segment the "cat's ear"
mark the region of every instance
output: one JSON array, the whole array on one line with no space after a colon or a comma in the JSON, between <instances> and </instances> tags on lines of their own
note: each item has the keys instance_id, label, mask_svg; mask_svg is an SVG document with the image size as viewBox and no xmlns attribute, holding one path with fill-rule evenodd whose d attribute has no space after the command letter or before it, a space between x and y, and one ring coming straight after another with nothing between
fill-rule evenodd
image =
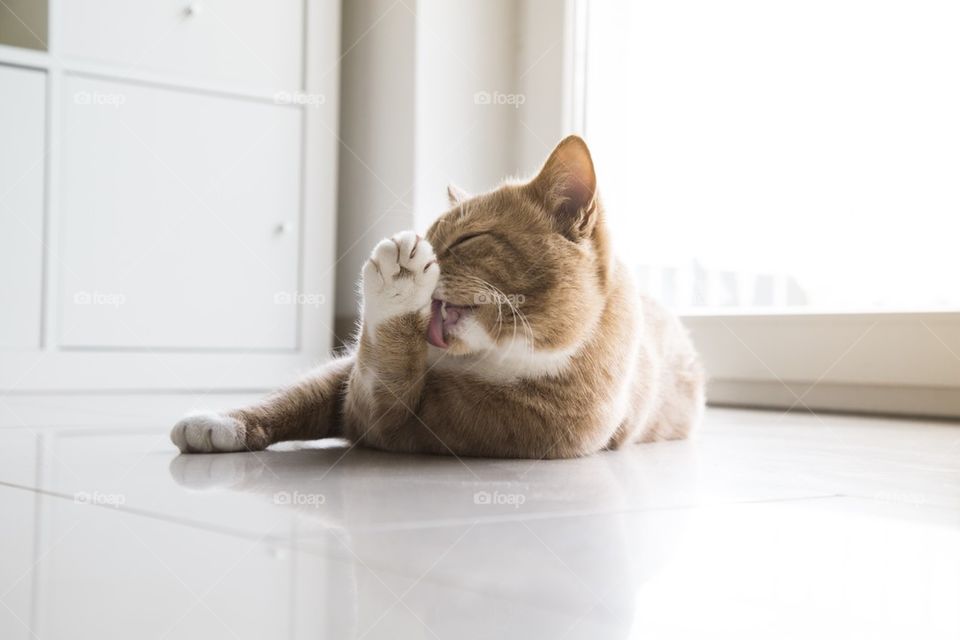
<instances>
[{"instance_id":1,"label":"cat's ear","mask_svg":"<svg viewBox=\"0 0 960 640\"><path fill-rule=\"evenodd\" d=\"M450 206L455 207L471 197L466 191L451 183L447 188L447 193Z\"/></svg>"},{"instance_id":2,"label":"cat's ear","mask_svg":"<svg viewBox=\"0 0 960 640\"><path fill-rule=\"evenodd\" d=\"M587 145L579 136L571 135L560 142L545 163L539 174L529 185L535 196L543 203L560 232L574 240L587 237L592 233L597 217L596 177L593 162Z\"/></svg>"}]
</instances>

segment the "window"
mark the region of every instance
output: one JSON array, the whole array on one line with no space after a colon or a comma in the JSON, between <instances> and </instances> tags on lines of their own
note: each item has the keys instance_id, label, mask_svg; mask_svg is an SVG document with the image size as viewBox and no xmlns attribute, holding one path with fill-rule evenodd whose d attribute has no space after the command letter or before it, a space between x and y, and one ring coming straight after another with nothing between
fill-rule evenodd
<instances>
[{"instance_id":1,"label":"window","mask_svg":"<svg viewBox=\"0 0 960 640\"><path fill-rule=\"evenodd\" d=\"M763 2L756 0L649 0L642 2L588 3L580 28L584 33L583 127L595 155L608 215L641 286L686 316L715 376L721 401L754 403L778 395L777 405L956 414L960 409L960 284L960 58L960 5L942 0Z\"/></svg>"}]
</instances>

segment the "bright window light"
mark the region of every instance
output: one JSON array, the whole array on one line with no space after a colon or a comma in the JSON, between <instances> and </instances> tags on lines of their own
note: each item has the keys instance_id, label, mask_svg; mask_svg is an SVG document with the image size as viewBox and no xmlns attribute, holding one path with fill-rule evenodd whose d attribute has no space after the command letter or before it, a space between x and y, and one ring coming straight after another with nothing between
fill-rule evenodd
<instances>
[{"instance_id":1,"label":"bright window light","mask_svg":"<svg viewBox=\"0 0 960 640\"><path fill-rule=\"evenodd\" d=\"M680 310L781 311L916 311L960 308L960 2L940 0L820 0L771 2L767 0L649 0L591 3L588 23L585 128L597 162L600 187L615 234L644 288Z\"/></svg>"}]
</instances>

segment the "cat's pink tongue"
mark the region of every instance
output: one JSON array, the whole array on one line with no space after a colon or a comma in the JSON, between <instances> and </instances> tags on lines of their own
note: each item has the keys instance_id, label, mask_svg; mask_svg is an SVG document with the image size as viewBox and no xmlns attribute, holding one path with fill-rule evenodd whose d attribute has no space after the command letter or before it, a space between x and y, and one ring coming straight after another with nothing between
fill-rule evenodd
<instances>
[{"instance_id":1,"label":"cat's pink tongue","mask_svg":"<svg viewBox=\"0 0 960 640\"><path fill-rule=\"evenodd\" d=\"M438 300L433 300L431 307L431 315L427 333L427 340L432 345L441 348L448 347L444 340L443 333L442 302Z\"/></svg>"},{"instance_id":2,"label":"cat's pink tongue","mask_svg":"<svg viewBox=\"0 0 960 640\"><path fill-rule=\"evenodd\" d=\"M427 340L429 344L441 348L445 348L449 345L445 342L444 332L457 323L461 313L461 309L451 305L447 305L445 311L446 318L444 315L444 310L442 301L434 299L431 305L431 313L430 320L427 332Z\"/></svg>"}]
</instances>

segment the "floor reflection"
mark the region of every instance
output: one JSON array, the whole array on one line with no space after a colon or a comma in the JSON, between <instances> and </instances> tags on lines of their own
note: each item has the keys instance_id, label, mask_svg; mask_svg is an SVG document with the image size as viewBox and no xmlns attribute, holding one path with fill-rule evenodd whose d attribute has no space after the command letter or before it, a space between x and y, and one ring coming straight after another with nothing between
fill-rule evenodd
<instances>
[{"instance_id":1,"label":"floor reflection","mask_svg":"<svg viewBox=\"0 0 960 640\"><path fill-rule=\"evenodd\" d=\"M635 598L638 586L670 558L675 541L681 537L685 519L683 510L658 516L655 527L644 527L644 520L616 513L639 476L622 467L635 463L635 458L617 453L571 461L484 461L388 454L369 450L338 448L207 456L180 456L171 461L170 472L178 483L193 490L245 492L295 511L302 519L322 522L324 551L346 562L349 572L331 575L330 592L338 595L351 618L347 626L373 638L386 609L408 614L409 632L425 624L442 637L504 637L510 629L538 629L547 637L588 637L602 627L607 637L628 637L636 613ZM607 513L584 518L585 503ZM401 617L390 624L394 633Z\"/></svg>"},{"instance_id":2,"label":"floor reflection","mask_svg":"<svg viewBox=\"0 0 960 640\"><path fill-rule=\"evenodd\" d=\"M960 628L955 604L960 598L960 518L956 428L950 425L713 411L698 440L639 447L568 461L505 461L388 454L327 442L254 453L179 457L161 430L44 427L0 430L0 638L333 638L772 638L957 638Z\"/></svg>"}]
</instances>

